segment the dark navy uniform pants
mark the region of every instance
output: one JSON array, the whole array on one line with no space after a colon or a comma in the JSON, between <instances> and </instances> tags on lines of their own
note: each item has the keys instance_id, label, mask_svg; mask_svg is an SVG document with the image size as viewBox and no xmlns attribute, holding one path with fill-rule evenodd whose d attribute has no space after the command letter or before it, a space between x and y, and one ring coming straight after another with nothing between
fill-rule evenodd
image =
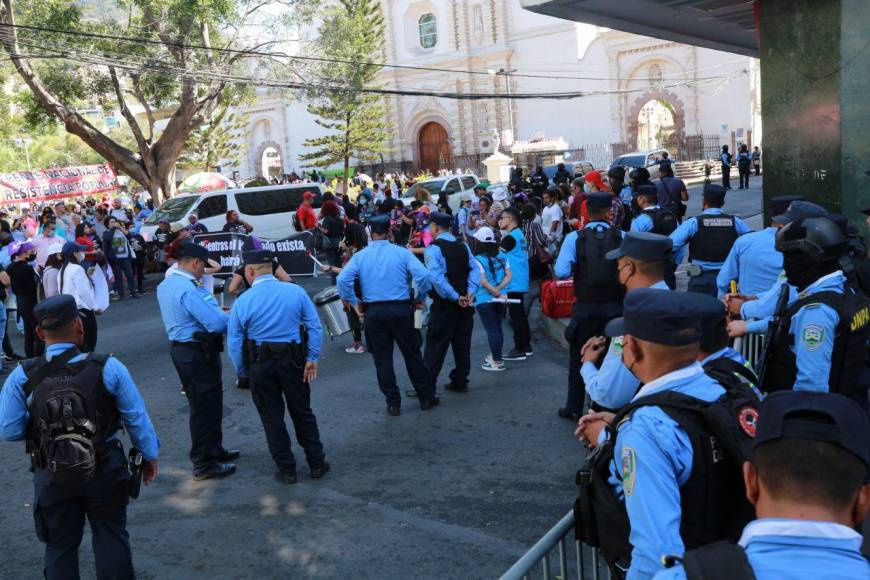
<instances>
[{"instance_id":1,"label":"dark navy uniform pants","mask_svg":"<svg viewBox=\"0 0 870 580\"><path fill-rule=\"evenodd\" d=\"M203 351L199 343L173 343L170 351L172 360L181 381L184 386L189 405L189 425L191 437L190 458L194 467L194 473L201 473L216 464L223 452L222 441L222 421L223 397L220 353L213 351Z\"/></svg>"},{"instance_id":2,"label":"dark navy uniform pants","mask_svg":"<svg viewBox=\"0 0 870 580\"><path fill-rule=\"evenodd\" d=\"M431 377L420 351L421 344L420 335L414 327L413 310L409 304L393 303L375 303L367 305L364 320L364 328L368 348L374 358L379 386L385 397L388 406L400 406L401 396L396 381L393 362L393 344L397 345L405 361L406 369L412 384L421 402L425 402L434 396Z\"/></svg>"},{"instance_id":3,"label":"dark navy uniform pants","mask_svg":"<svg viewBox=\"0 0 870 580\"><path fill-rule=\"evenodd\" d=\"M267 355L250 366L251 394L264 428L267 442L271 455L279 470L291 474L296 474L296 463L291 447L291 441L284 419L285 404L290 415L298 442L304 450L309 466L316 469L324 464L324 455L316 419L310 407L310 385L303 381L304 361L295 363L292 356L288 353L278 357Z\"/></svg>"},{"instance_id":4,"label":"dark navy uniform pants","mask_svg":"<svg viewBox=\"0 0 870 580\"><path fill-rule=\"evenodd\" d=\"M128 498L126 484L129 476L123 451L120 446L111 445L106 457L101 461L93 478L83 485L49 485L48 471L37 469L34 474L35 495L34 514L36 533L39 539L46 544L44 575L48 580L77 580L79 576L79 562L78 551L83 536L85 517L90 522L97 578L118 580L134 578L130 543L126 526Z\"/></svg>"},{"instance_id":5,"label":"dark navy uniform pants","mask_svg":"<svg viewBox=\"0 0 870 580\"><path fill-rule=\"evenodd\" d=\"M603 336L607 322L622 315L622 302L591 303L575 302L571 321L565 332L565 337L569 344L569 367L568 392L565 407L569 412L576 414L582 414L585 395L585 384L580 373L581 363L581 349L588 339L597 336Z\"/></svg>"},{"instance_id":6,"label":"dark navy uniform pants","mask_svg":"<svg viewBox=\"0 0 870 580\"><path fill-rule=\"evenodd\" d=\"M689 277L688 284L688 291L693 292L707 294L714 297L718 296L717 276L720 270L708 270L704 269L699 276Z\"/></svg>"},{"instance_id":7,"label":"dark navy uniform pants","mask_svg":"<svg viewBox=\"0 0 870 580\"><path fill-rule=\"evenodd\" d=\"M425 349L423 357L432 379L433 390L437 390L436 384L445 360L448 349L452 347L455 367L450 374L450 380L453 385L460 388L467 386L470 369L471 340L473 328L474 312L473 308L462 308L458 305L441 299L435 299L431 307L427 329Z\"/></svg>"}]
</instances>

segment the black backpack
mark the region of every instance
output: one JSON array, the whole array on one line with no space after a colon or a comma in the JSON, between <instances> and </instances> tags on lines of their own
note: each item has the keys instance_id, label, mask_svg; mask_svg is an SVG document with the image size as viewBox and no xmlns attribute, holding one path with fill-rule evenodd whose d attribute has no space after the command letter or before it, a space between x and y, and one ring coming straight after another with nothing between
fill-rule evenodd
<instances>
[{"instance_id":1,"label":"black backpack","mask_svg":"<svg viewBox=\"0 0 870 580\"><path fill-rule=\"evenodd\" d=\"M27 449L35 468L49 471L51 484L81 484L90 481L106 448L106 439L120 429L120 418L115 398L106 389L102 381L103 367L108 359L106 355L89 354L83 359L74 363L68 362L81 353L74 347L48 361L43 357L26 361L22 365L28 379L23 388L25 398L32 397L28 406L30 417L28 426Z\"/></svg>"},{"instance_id":2,"label":"black backpack","mask_svg":"<svg viewBox=\"0 0 870 580\"><path fill-rule=\"evenodd\" d=\"M711 404L677 392L668 391L644 397L623 407L613 421L608 441L595 449L577 475L580 492L574 506L575 518L575 532L577 539L599 549L602 556L615 568L627 570L631 562L630 525L623 501L618 498L608 480L619 427L638 408L645 406L659 406L688 433L693 449L693 467L689 479L680 489L682 508L680 533L687 550L720 540L737 541L744 526L754 518L754 509L745 497L741 464L750 458L760 400L751 389L736 387L730 382L722 385L726 393Z\"/></svg>"},{"instance_id":3,"label":"black backpack","mask_svg":"<svg viewBox=\"0 0 870 580\"><path fill-rule=\"evenodd\" d=\"M668 236L675 230L679 224L677 217L671 210L661 208L643 210L643 212L649 216L653 223L652 233Z\"/></svg>"},{"instance_id":4,"label":"black backpack","mask_svg":"<svg viewBox=\"0 0 870 580\"><path fill-rule=\"evenodd\" d=\"M575 245L574 286L575 297L582 302L598 302L621 301L624 295L624 288L619 282L617 260L607 260L605 256L609 251L619 248L622 242L622 236L620 230L614 227L588 226L578 232Z\"/></svg>"}]
</instances>

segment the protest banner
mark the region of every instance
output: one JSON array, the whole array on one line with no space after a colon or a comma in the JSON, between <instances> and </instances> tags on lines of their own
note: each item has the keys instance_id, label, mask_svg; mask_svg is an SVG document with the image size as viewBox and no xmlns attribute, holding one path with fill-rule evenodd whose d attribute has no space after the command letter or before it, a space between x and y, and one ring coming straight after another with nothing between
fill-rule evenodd
<instances>
[{"instance_id":1,"label":"protest banner","mask_svg":"<svg viewBox=\"0 0 870 580\"><path fill-rule=\"evenodd\" d=\"M201 234L193 237L194 242L207 248L209 252L209 258L220 264L222 270L212 275L230 277L233 273L243 262L243 253L254 248L248 235L222 232Z\"/></svg>"},{"instance_id":2,"label":"protest banner","mask_svg":"<svg viewBox=\"0 0 870 580\"><path fill-rule=\"evenodd\" d=\"M107 164L76 166L9 173L0 173L0 205L24 203L44 202L101 193L118 189L119 183L113 168Z\"/></svg>"},{"instance_id":3,"label":"protest banner","mask_svg":"<svg viewBox=\"0 0 870 580\"><path fill-rule=\"evenodd\" d=\"M292 235L280 240L273 241L261 240L262 248L270 251L276 256L280 265L290 276L311 276L315 274L315 263L308 253L314 251L314 235L308 231Z\"/></svg>"}]
</instances>

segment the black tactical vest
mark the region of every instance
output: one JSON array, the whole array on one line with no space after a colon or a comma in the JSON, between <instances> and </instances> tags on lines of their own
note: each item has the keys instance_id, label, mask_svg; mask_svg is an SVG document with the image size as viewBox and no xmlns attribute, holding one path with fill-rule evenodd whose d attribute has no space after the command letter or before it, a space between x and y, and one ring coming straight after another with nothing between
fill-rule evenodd
<instances>
[{"instance_id":1,"label":"black tactical vest","mask_svg":"<svg viewBox=\"0 0 870 580\"><path fill-rule=\"evenodd\" d=\"M678 226L676 215L671 211L661 207L644 209L641 213L648 215L653 223L653 227L651 233L667 236L671 234Z\"/></svg>"},{"instance_id":2,"label":"black tactical vest","mask_svg":"<svg viewBox=\"0 0 870 580\"><path fill-rule=\"evenodd\" d=\"M441 251L445 259L446 265L446 278L451 287L461 296L466 295L468 290L468 275L470 271L468 250L466 244L460 241L449 241L442 239L438 239L433 242ZM433 288L431 294L434 299L442 299Z\"/></svg>"},{"instance_id":3,"label":"black tactical vest","mask_svg":"<svg viewBox=\"0 0 870 580\"><path fill-rule=\"evenodd\" d=\"M697 232L691 239L689 243L689 260L699 260L716 263L725 261L734 243L739 236L736 228L734 216L726 214L702 214L696 218L698 226Z\"/></svg>"},{"instance_id":4,"label":"black tactical vest","mask_svg":"<svg viewBox=\"0 0 870 580\"><path fill-rule=\"evenodd\" d=\"M617 261L604 258L607 252L620 246L622 240L619 229L598 225L586 227L578 232L575 247L575 260L573 272L574 294L578 301L596 303L622 301L624 294L624 288L619 282Z\"/></svg>"},{"instance_id":5,"label":"black tactical vest","mask_svg":"<svg viewBox=\"0 0 870 580\"><path fill-rule=\"evenodd\" d=\"M783 316L781 330L775 343L770 345L771 353L765 373L765 383L761 388L766 393L793 388L797 376L796 356L794 350L795 335L789 332L793 316L804 307L813 307L823 304L837 311L839 319L835 332L829 377L817 377L821 381L827 381L829 392L842 394L858 401L863 407L867 406L867 384L858 380L861 373L867 368L868 342L870 335L870 301L864 294L847 285L844 292L823 291L800 298L790 305ZM796 334L803 329L795 329Z\"/></svg>"}]
</instances>

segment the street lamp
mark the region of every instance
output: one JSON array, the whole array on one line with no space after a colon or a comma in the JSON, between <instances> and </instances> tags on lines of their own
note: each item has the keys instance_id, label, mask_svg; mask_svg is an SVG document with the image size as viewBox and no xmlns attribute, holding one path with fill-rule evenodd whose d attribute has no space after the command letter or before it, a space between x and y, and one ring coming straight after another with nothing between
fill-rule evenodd
<instances>
[{"instance_id":1,"label":"street lamp","mask_svg":"<svg viewBox=\"0 0 870 580\"><path fill-rule=\"evenodd\" d=\"M27 137L16 137L12 139L14 143L17 147L23 147L25 151L27 165L28 167L28 171L32 172L31 161L30 161L28 145L30 143L31 139Z\"/></svg>"},{"instance_id":2,"label":"street lamp","mask_svg":"<svg viewBox=\"0 0 870 580\"><path fill-rule=\"evenodd\" d=\"M515 69L506 70L502 68L498 70L490 69L486 71L493 76L501 75L505 77L506 83L508 103L509 121L509 125L511 136L511 146L516 138L514 128L513 114L511 90L510 74L518 71Z\"/></svg>"}]
</instances>

